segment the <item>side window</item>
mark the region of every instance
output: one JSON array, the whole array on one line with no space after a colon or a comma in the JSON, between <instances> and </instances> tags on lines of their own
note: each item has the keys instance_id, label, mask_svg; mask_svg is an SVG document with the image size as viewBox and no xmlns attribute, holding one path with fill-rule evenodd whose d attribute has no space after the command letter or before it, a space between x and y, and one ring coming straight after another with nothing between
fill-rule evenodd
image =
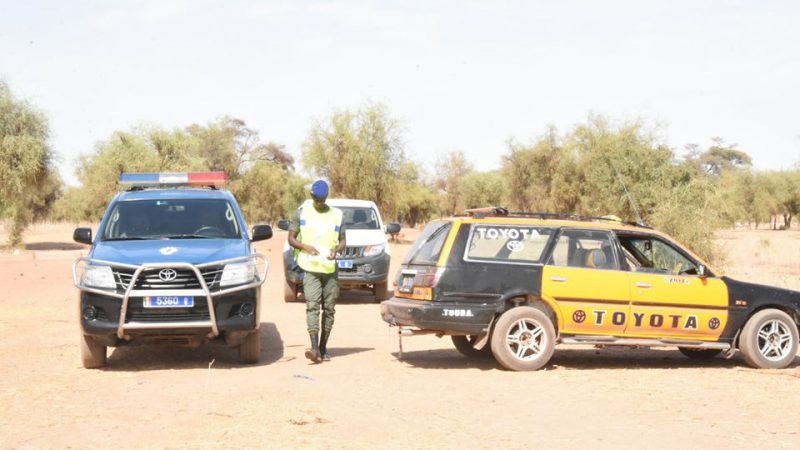
<instances>
[{"instance_id":1,"label":"side window","mask_svg":"<svg viewBox=\"0 0 800 450\"><path fill-rule=\"evenodd\" d=\"M604 231L588 230L563 230L559 235L549 262L552 265L564 267L578 267L611 270L620 269L615 253L610 233Z\"/></svg>"},{"instance_id":2,"label":"side window","mask_svg":"<svg viewBox=\"0 0 800 450\"><path fill-rule=\"evenodd\" d=\"M698 271L697 264L669 243L650 236L618 236L625 251L631 270L641 272L689 275L696 275Z\"/></svg>"},{"instance_id":3,"label":"side window","mask_svg":"<svg viewBox=\"0 0 800 450\"><path fill-rule=\"evenodd\" d=\"M510 225L495 225L473 224L470 231L470 236L465 258L469 261L478 261L529 264L541 263L545 249L553 232L551 228Z\"/></svg>"}]
</instances>

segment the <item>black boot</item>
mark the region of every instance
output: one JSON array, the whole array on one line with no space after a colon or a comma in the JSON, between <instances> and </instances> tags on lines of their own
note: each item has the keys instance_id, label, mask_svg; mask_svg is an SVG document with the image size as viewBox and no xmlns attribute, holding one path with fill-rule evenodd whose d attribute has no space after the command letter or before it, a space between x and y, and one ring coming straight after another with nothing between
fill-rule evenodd
<instances>
[{"instance_id":1,"label":"black boot","mask_svg":"<svg viewBox=\"0 0 800 450\"><path fill-rule=\"evenodd\" d=\"M323 331L320 337L319 347L319 351L321 355L322 361L330 361L330 356L327 351L327 342L331 331Z\"/></svg>"},{"instance_id":2,"label":"black boot","mask_svg":"<svg viewBox=\"0 0 800 450\"><path fill-rule=\"evenodd\" d=\"M318 337L316 333L310 334L311 348L305 350L305 354L306 358L316 363L321 363L322 359L319 348L318 341Z\"/></svg>"}]
</instances>

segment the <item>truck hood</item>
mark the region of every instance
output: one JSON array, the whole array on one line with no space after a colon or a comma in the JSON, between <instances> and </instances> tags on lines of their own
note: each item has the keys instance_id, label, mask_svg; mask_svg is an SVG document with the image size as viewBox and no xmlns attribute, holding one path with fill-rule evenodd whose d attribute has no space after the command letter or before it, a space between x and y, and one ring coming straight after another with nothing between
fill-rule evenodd
<instances>
[{"instance_id":1,"label":"truck hood","mask_svg":"<svg viewBox=\"0 0 800 450\"><path fill-rule=\"evenodd\" d=\"M91 258L107 261L138 265L145 263L184 262L195 264L200 264L249 255L248 242L242 239L191 239L177 240L166 240L128 241L98 242L92 251Z\"/></svg>"},{"instance_id":2,"label":"truck hood","mask_svg":"<svg viewBox=\"0 0 800 450\"><path fill-rule=\"evenodd\" d=\"M387 242L386 234L381 230L352 230L346 229L345 234L347 246L361 246L381 244Z\"/></svg>"}]
</instances>

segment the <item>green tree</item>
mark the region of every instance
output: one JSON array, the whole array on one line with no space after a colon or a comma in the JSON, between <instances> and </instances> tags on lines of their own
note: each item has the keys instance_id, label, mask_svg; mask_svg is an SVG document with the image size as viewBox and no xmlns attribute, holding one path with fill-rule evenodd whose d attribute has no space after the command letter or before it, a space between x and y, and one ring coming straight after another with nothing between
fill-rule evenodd
<instances>
[{"instance_id":1,"label":"green tree","mask_svg":"<svg viewBox=\"0 0 800 450\"><path fill-rule=\"evenodd\" d=\"M583 175L577 170L575 153L565 148L555 127L550 126L540 138L529 147L510 141L508 153L502 156L502 173L508 183L509 205L512 209L530 211L544 211L568 213L576 212L579 204L579 189Z\"/></svg>"},{"instance_id":2,"label":"green tree","mask_svg":"<svg viewBox=\"0 0 800 450\"><path fill-rule=\"evenodd\" d=\"M439 191L440 195L439 208L441 213L445 215L452 215L460 213L466 208L461 187L461 180L467 175L473 171L473 166L466 158L462 151L452 151L445 156L439 158L435 165L437 176L435 180L435 186Z\"/></svg>"},{"instance_id":3,"label":"green tree","mask_svg":"<svg viewBox=\"0 0 800 450\"><path fill-rule=\"evenodd\" d=\"M266 222L271 223L280 218L288 216L283 200L286 193L288 177L286 171L278 164L266 161L258 161L237 181L233 184L232 189L245 216L249 222L257 223Z\"/></svg>"},{"instance_id":4,"label":"green tree","mask_svg":"<svg viewBox=\"0 0 800 450\"><path fill-rule=\"evenodd\" d=\"M53 153L48 144L49 130L45 117L28 103L14 98L7 84L0 82L0 201L0 213L9 221L9 234L7 245L11 248L23 247L23 231L37 216L45 212L53 202L62 182L56 173L53 163Z\"/></svg>"},{"instance_id":5,"label":"green tree","mask_svg":"<svg viewBox=\"0 0 800 450\"><path fill-rule=\"evenodd\" d=\"M463 177L459 182L459 190L463 198L465 208L473 208L489 206L501 206L507 204L507 185L502 175L499 171L492 171L490 172L472 172Z\"/></svg>"},{"instance_id":6,"label":"green tree","mask_svg":"<svg viewBox=\"0 0 800 450\"><path fill-rule=\"evenodd\" d=\"M401 165L398 183L398 193L396 205L396 211L393 216L387 215L383 218L393 217L398 221L413 227L419 223L428 221L438 209L438 199L433 188L423 181L420 166L412 161L406 161Z\"/></svg>"},{"instance_id":7,"label":"green tree","mask_svg":"<svg viewBox=\"0 0 800 450\"><path fill-rule=\"evenodd\" d=\"M348 111L336 112L326 120L314 125L303 145L302 162L316 176L325 178L330 182L332 195L373 200L385 212L391 213L396 210L397 196L397 180L401 166L405 158L400 130L398 122L390 116L386 107L379 104L367 104L355 112Z\"/></svg>"}]
</instances>

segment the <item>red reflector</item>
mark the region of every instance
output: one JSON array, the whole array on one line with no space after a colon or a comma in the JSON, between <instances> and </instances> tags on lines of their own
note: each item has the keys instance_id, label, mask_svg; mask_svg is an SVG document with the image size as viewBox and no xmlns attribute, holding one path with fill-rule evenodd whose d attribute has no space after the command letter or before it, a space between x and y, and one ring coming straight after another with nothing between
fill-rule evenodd
<instances>
[{"instance_id":1,"label":"red reflector","mask_svg":"<svg viewBox=\"0 0 800 450\"><path fill-rule=\"evenodd\" d=\"M224 172L218 171L214 172L192 172L188 173L188 184L191 185L214 186L221 186L226 184L227 178Z\"/></svg>"}]
</instances>

